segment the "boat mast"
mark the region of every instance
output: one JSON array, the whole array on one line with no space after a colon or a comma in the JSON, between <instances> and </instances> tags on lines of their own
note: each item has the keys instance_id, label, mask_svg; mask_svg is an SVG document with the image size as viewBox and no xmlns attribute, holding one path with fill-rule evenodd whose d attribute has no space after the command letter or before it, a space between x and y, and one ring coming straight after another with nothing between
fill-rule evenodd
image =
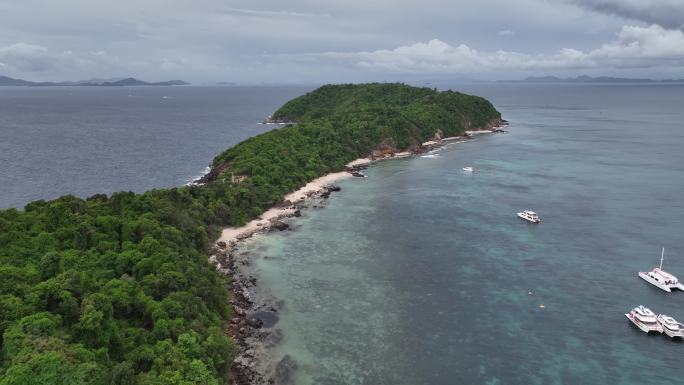
<instances>
[{"instance_id":1,"label":"boat mast","mask_svg":"<svg viewBox=\"0 0 684 385\"><path fill-rule=\"evenodd\" d=\"M662 270L662 266L664 257L664 246L661 253L660 269Z\"/></svg>"}]
</instances>

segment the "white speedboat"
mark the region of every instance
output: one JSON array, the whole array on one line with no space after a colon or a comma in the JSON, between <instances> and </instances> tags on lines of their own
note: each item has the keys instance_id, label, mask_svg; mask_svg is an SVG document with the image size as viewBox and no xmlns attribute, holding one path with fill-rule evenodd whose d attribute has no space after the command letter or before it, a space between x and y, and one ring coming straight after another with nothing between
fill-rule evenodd
<instances>
[{"instance_id":1,"label":"white speedboat","mask_svg":"<svg viewBox=\"0 0 684 385\"><path fill-rule=\"evenodd\" d=\"M638 274L641 278L659 288L667 292L671 292L672 289L678 289L684 291L684 285L681 284L675 276L669 273L662 270L662 266L664 258L664 247L661 254L660 267L657 267L647 272L639 272Z\"/></svg>"},{"instance_id":2,"label":"white speedboat","mask_svg":"<svg viewBox=\"0 0 684 385\"><path fill-rule=\"evenodd\" d=\"M640 305L624 315L641 330L647 333L652 332L657 332L662 333L663 329L662 325L658 322L657 318L653 312L649 309L641 305Z\"/></svg>"},{"instance_id":3,"label":"white speedboat","mask_svg":"<svg viewBox=\"0 0 684 385\"><path fill-rule=\"evenodd\" d=\"M474 171L473 167L467 166L468 167L463 167L462 171L463 170L465 172L472 172Z\"/></svg>"},{"instance_id":4,"label":"white speedboat","mask_svg":"<svg viewBox=\"0 0 684 385\"><path fill-rule=\"evenodd\" d=\"M521 218L534 223L538 223L542 220L540 220L538 214L532 211L526 210L525 211L519 212L518 211L517 216Z\"/></svg>"},{"instance_id":5,"label":"white speedboat","mask_svg":"<svg viewBox=\"0 0 684 385\"><path fill-rule=\"evenodd\" d=\"M665 334L672 338L680 338L684 339L684 325L678 322L673 318L663 314L658 315L657 320L661 325Z\"/></svg>"}]
</instances>

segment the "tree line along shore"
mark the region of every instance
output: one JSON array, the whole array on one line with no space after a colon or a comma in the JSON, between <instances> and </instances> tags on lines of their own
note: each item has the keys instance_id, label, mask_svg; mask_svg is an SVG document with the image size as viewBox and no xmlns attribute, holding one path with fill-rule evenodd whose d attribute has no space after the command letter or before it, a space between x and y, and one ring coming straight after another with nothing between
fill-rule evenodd
<instances>
[{"instance_id":1,"label":"tree line along shore","mask_svg":"<svg viewBox=\"0 0 684 385\"><path fill-rule=\"evenodd\" d=\"M248 139L218 155L213 161L211 171L195 185L166 189L156 189L140 194L129 192L95 195L85 199L72 196L28 203L23 210L0 210L0 385L39 383L62 384L230 384L230 368L238 348L227 333L232 315L228 291L229 279L208 261L211 246L224 227L243 225L283 200L286 195L323 175L342 170L351 160L405 150L420 151L423 142L440 137L456 136L468 130L493 128L500 122L500 113L485 99L456 92L412 87L405 84L327 85L289 102L273 114L273 119L294 123Z\"/></svg>"}]
</instances>

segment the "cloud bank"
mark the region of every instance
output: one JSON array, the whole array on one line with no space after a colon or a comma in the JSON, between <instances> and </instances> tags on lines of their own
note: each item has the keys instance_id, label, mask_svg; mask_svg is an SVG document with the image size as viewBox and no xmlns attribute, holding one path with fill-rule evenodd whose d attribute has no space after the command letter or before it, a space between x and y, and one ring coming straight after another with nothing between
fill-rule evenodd
<instances>
[{"instance_id":1,"label":"cloud bank","mask_svg":"<svg viewBox=\"0 0 684 385\"><path fill-rule=\"evenodd\" d=\"M655 24L649 27L625 26L619 33L616 40L592 50L586 51L570 48L563 48L554 53L529 54L502 50L494 51L479 51L464 44L454 46L438 39L387 49L363 52L329 52L312 55L322 61L343 62L350 63L361 69L417 74L478 73L485 71L520 71L590 69L595 68L628 69L652 67L684 67L684 33L679 30L667 30Z\"/></svg>"}]
</instances>

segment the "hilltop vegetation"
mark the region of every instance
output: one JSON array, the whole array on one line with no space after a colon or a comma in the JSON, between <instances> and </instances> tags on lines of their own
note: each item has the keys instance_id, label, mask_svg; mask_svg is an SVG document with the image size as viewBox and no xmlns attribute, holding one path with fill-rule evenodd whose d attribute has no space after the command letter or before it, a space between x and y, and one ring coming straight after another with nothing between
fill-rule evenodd
<instances>
[{"instance_id":1,"label":"hilltop vegetation","mask_svg":"<svg viewBox=\"0 0 684 385\"><path fill-rule=\"evenodd\" d=\"M286 193L302 186L311 179L333 171L341 171L350 160L370 155L373 150L386 146L399 150L410 149L416 150L439 130L446 136L455 136L468 129L483 128L500 120L500 114L486 99L451 91L440 92L427 88L418 88L400 84L375 84L358 85L328 85L290 101L273 114L273 120L298 122L251 138L215 157L208 180L230 181L238 177L247 177L244 184L253 192L257 204L261 208L278 203Z\"/></svg>"},{"instance_id":2,"label":"hilltop vegetation","mask_svg":"<svg viewBox=\"0 0 684 385\"><path fill-rule=\"evenodd\" d=\"M399 148L416 146L440 129L447 135L458 134L467 127L482 127L499 118L499 114L486 100L453 92L443 92L394 84L326 86L288 103L273 115L299 122L247 140L217 156L204 185L150 191L143 194L124 192L81 199L73 196L29 203L24 210L0 210L0 385L39 384L183 384L225 384L236 347L224 334L224 321L230 317L225 278L206 261L210 240L216 237L221 226L242 224L283 199L284 194L325 173L342 169L349 160L368 154L384 142Z\"/></svg>"}]
</instances>

